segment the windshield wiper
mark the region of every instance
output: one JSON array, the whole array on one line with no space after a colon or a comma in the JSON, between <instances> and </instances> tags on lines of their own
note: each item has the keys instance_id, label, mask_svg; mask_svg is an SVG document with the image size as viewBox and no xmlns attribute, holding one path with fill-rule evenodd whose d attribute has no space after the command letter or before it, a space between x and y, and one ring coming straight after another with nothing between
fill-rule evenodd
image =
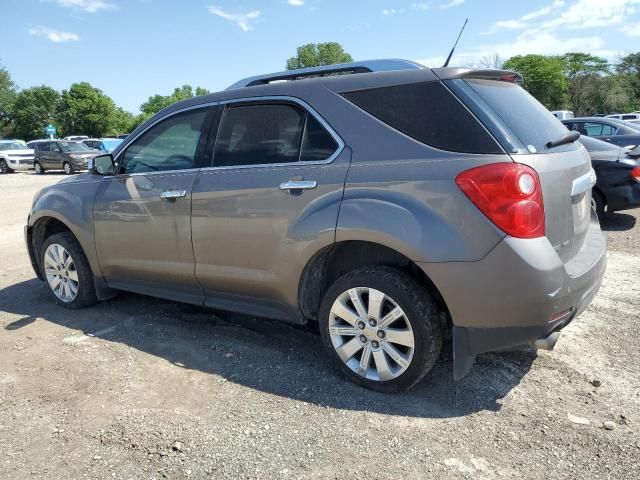
<instances>
[{"instance_id":1,"label":"windshield wiper","mask_svg":"<svg viewBox=\"0 0 640 480\"><path fill-rule=\"evenodd\" d=\"M568 134L555 141L550 141L545 144L545 147L548 149L554 148L562 145L572 143L576 141L581 137L580 133L576 131L573 131Z\"/></svg>"}]
</instances>

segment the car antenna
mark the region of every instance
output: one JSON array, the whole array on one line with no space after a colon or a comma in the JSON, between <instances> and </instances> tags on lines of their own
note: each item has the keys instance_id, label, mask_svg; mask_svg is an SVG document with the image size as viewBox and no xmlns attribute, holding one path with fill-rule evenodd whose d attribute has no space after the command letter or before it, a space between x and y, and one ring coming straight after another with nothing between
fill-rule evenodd
<instances>
[{"instance_id":1,"label":"car antenna","mask_svg":"<svg viewBox=\"0 0 640 480\"><path fill-rule=\"evenodd\" d=\"M468 18L467 18L464 23L460 31L455 43L448 56L443 66L443 68L448 66L454 52L457 46L459 40L467 24L468 20Z\"/></svg>"}]
</instances>

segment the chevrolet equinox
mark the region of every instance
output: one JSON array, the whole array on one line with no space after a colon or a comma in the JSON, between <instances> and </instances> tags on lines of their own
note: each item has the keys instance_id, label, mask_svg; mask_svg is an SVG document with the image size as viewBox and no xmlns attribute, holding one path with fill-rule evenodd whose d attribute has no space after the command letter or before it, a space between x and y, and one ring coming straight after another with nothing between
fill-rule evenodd
<instances>
[{"instance_id":1,"label":"chevrolet equinox","mask_svg":"<svg viewBox=\"0 0 640 480\"><path fill-rule=\"evenodd\" d=\"M62 180L36 194L24 233L35 273L47 284L53 300L69 308L85 307L109 298L120 290L301 324L316 322L329 360L350 379L366 387L389 393L414 386L435 364L445 338L452 338L454 379L465 376L479 353L531 345L552 349L561 330L586 308L599 288L605 267L605 242L590 201L595 175L577 132L570 132L547 110L519 86L521 76L509 71L425 67L403 60L378 60L279 73L245 79L221 92L182 101L164 109L135 130L114 152L89 161L89 172Z\"/></svg>"}]
</instances>

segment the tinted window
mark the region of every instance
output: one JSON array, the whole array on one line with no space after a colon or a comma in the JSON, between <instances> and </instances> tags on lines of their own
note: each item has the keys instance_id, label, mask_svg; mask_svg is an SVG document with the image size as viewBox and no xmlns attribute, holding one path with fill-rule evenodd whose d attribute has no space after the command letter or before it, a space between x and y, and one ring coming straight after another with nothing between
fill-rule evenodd
<instances>
[{"instance_id":1,"label":"tinted window","mask_svg":"<svg viewBox=\"0 0 640 480\"><path fill-rule=\"evenodd\" d=\"M526 150L521 153L542 153L550 151L544 146L549 142L561 138L567 134L566 129L544 106L517 84L503 81L476 79L454 81L464 83L473 90L480 98L499 118L502 122L518 139ZM574 143L553 148L553 152L576 149L580 146Z\"/></svg>"},{"instance_id":2,"label":"tinted window","mask_svg":"<svg viewBox=\"0 0 640 480\"><path fill-rule=\"evenodd\" d=\"M500 148L482 126L441 82L423 82L412 84L378 88L346 93L343 95L364 110L393 128L425 144L444 150L473 153L500 153Z\"/></svg>"},{"instance_id":3,"label":"tinted window","mask_svg":"<svg viewBox=\"0 0 640 480\"><path fill-rule=\"evenodd\" d=\"M208 112L207 110L198 110L176 115L152 127L136 140L126 149L123 159L123 173L133 173L188 169L194 167L196 151L201 138L202 131L205 127L204 120Z\"/></svg>"},{"instance_id":4,"label":"tinted window","mask_svg":"<svg viewBox=\"0 0 640 480\"><path fill-rule=\"evenodd\" d=\"M298 108L291 105L279 104L264 104L262 105L251 105L233 106L225 108L216 142L214 157L214 166L223 166L266 164L295 162L299 161L301 140L305 116L305 112Z\"/></svg>"},{"instance_id":5,"label":"tinted window","mask_svg":"<svg viewBox=\"0 0 640 480\"><path fill-rule=\"evenodd\" d=\"M302 144L302 149L300 157L300 161L319 161L328 159L337 150L338 145L334 139L313 115L308 114Z\"/></svg>"},{"instance_id":6,"label":"tinted window","mask_svg":"<svg viewBox=\"0 0 640 480\"><path fill-rule=\"evenodd\" d=\"M613 135L618 129L609 125L595 122L586 122L582 124L582 130L584 134L590 136L594 136Z\"/></svg>"}]
</instances>

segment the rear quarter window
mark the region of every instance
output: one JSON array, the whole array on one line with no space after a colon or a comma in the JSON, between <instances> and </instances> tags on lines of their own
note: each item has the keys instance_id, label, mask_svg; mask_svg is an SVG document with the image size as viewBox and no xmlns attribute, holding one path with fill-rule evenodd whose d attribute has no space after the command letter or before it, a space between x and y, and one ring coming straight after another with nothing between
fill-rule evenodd
<instances>
[{"instance_id":1,"label":"rear quarter window","mask_svg":"<svg viewBox=\"0 0 640 480\"><path fill-rule=\"evenodd\" d=\"M441 82L422 82L416 83L348 92L341 94L357 106L391 127L424 144L443 150L466 153L489 154L502 153L501 148L482 125L448 89Z\"/></svg>"}]
</instances>

